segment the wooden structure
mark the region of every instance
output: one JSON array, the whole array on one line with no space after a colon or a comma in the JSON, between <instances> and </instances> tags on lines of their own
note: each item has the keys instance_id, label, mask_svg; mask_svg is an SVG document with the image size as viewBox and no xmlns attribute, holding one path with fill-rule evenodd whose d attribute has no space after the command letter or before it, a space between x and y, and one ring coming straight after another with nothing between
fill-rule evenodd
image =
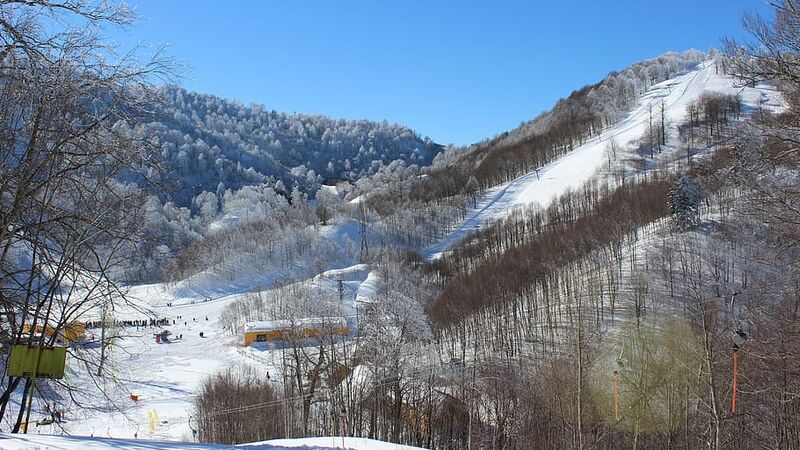
<instances>
[{"instance_id":1,"label":"wooden structure","mask_svg":"<svg viewBox=\"0 0 800 450\"><path fill-rule=\"evenodd\" d=\"M46 347L42 346L14 345L9 356L6 375L12 376L27 377L31 382L27 400L28 403L23 432L27 434L32 406L33 397L36 391L36 381L38 377L58 379L63 378L67 351L66 347ZM22 404L26 401L23 397Z\"/></svg>"},{"instance_id":2,"label":"wooden structure","mask_svg":"<svg viewBox=\"0 0 800 450\"><path fill-rule=\"evenodd\" d=\"M69 344L75 342L81 342L85 340L86 336L86 326L82 322L74 321L59 330L51 326L36 325L34 332L34 335L40 335L43 333L49 337L56 335L56 341L63 344ZM29 334L31 330L31 326L28 324L23 324L23 335Z\"/></svg>"},{"instance_id":3,"label":"wooden structure","mask_svg":"<svg viewBox=\"0 0 800 450\"><path fill-rule=\"evenodd\" d=\"M244 345L248 346L255 342L271 342L310 338L333 335L347 336L349 332L345 318L339 317L325 317L323 318L308 318L293 320L282 320L255 322L247 322L244 327Z\"/></svg>"}]
</instances>

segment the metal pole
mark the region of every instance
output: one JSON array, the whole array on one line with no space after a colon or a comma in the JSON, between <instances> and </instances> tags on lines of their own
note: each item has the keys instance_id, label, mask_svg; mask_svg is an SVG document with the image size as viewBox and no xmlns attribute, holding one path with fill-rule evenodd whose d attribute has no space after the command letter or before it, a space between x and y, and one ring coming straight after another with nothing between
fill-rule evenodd
<instances>
[{"instance_id":1,"label":"metal pole","mask_svg":"<svg viewBox=\"0 0 800 450\"><path fill-rule=\"evenodd\" d=\"M106 309L104 305L101 314L101 352L100 359L97 372L97 376L101 376L104 362L105 358L106 345L105 341L106 323Z\"/></svg>"},{"instance_id":2,"label":"metal pole","mask_svg":"<svg viewBox=\"0 0 800 450\"><path fill-rule=\"evenodd\" d=\"M26 413L25 426L24 430L24 434L27 434L30 421L30 414L32 406L32 402L35 391L35 387L36 375L38 371L41 353L41 341L39 346L37 346L37 351L36 362L34 367L34 371L31 378L31 387L28 402L28 407Z\"/></svg>"}]
</instances>

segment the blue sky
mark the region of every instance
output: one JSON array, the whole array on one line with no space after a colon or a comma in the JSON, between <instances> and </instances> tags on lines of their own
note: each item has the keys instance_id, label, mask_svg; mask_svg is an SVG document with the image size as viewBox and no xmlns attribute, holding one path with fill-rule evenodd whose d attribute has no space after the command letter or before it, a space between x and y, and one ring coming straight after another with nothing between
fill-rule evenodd
<instances>
[{"instance_id":1,"label":"blue sky","mask_svg":"<svg viewBox=\"0 0 800 450\"><path fill-rule=\"evenodd\" d=\"M169 44L169 53L189 68L181 84L186 88L286 112L318 113L337 118L385 120L404 124L440 143L469 144L510 129L548 109L559 98L584 85L598 81L611 71L670 50L718 48L721 36L743 37L740 20L743 10L770 15L764 1L757 0L481 1L342 1L127 0L143 18L133 27L112 35L123 50L138 42L153 46Z\"/></svg>"}]
</instances>

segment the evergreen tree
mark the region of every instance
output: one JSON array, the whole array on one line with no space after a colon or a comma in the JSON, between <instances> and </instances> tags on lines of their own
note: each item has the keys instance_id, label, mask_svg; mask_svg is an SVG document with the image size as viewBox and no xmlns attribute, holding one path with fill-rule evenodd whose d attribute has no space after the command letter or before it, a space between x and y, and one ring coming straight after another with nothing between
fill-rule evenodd
<instances>
[{"instance_id":1,"label":"evergreen tree","mask_svg":"<svg viewBox=\"0 0 800 450\"><path fill-rule=\"evenodd\" d=\"M678 179L674 188L670 190L668 201L670 211L674 224L677 229L684 230L696 225L699 221L699 206L701 197L698 184L683 174Z\"/></svg>"}]
</instances>

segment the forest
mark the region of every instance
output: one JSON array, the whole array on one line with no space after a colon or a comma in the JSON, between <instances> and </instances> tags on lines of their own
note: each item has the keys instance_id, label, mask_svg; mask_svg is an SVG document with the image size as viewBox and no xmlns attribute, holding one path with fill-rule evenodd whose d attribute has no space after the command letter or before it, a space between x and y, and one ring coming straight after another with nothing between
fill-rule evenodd
<instances>
[{"instance_id":1,"label":"forest","mask_svg":"<svg viewBox=\"0 0 800 450\"><path fill-rule=\"evenodd\" d=\"M755 41L751 45L729 42L724 52L713 56L720 68L747 85L768 81L783 89L788 107L781 112L758 111L744 119L740 98L709 94L690 104L682 122L665 124L656 114L639 147L642 162L621 170L609 164L606 177L563 194L548 207L520 210L472 234L455 249L433 263L403 249L375 252L368 261L382 272L381 300L365 310L359 323L358 344L351 347L328 342L298 358L295 351L286 366L287 376L306 366L273 408L285 420L274 435L324 433L337 419L326 410L346 409L350 433L434 448L792 448L800 444L797 357L798 312L797 151L794 141L796 73L789 51L800 37L800 14L792 2L784 2L771 24L752 17L746 21ZM450 148L428 168L385 172L365 185L373 235L388 233L411 248L439 237L450 222L464 216L477 192L544 163L527 160L517 169L495 167L485 179L469 163L459 172L459 162L481 152L473 148L462 155ZM231 316L270 317L287 313L275 305L287 295L276 294L230 310ZM567 151L572 143L539 141L536 133L513 143L532 152ZM578 142L606 125L600 121L563 124L579 132L566 133ZM670 164L655 163L671 139L687 144ZM367 383L340 377L342 367L367 366ZM448 175L439 189L420 189L424 197L413 196L416 186L439 186L435 171ZM317 389L327 383L331 398L310 397L304 389Z\"/></svg>"},{"instance_id":2,"label":"forest","mask_svg":"<svg viewBox=\"0 0 800 450\"><path fill-rule=\"evenodd\" d=\"M275 368L265 375L247 366L231 366L208 377L194 394L192 416L198 441L228 444L341 433L436 449L800 448L800 127L800 2L784 0L774 5L775 19L745 16L749 42L726 41L722 51L670 53L634 65L572 93L549 111L515 129L465 148L440 146L400 125L281 113L176 88L172 62L158 53L137 59L111 58L98 35L41 26L49 13L94 25L128 25L134 18L120 4L30 1L19 5L0 4L0 29L5 43L0 55L0 244L0 333L3 376L0 385L0 422L15 433L27 426L31 408L17 394L76 399L89 390L108 400L108 411L115 410L119 384L104 345L70 348L83 376L42 382L7 374L7 344L41 347L56 345L58 332L81 320L126 308L153 315L126 295L130 284L159 281L165 289L187 285L210 274L230 286L252 285L220 311L221 330L232 343L245 322L312 318L346 318L351 334L324 333L312 342L295 330L261 362ZM775 86L786 103L782 109L747 108L740 96L706 93L687 105L680 121L667 119L663 102L650 104L645 132L629 150L610 140L602 170L580 187L562 192L548 205L530 205L478 227L437 259L423 257L422 248L442 238L474 208L484 192L527 174L535 174L620 122L653 86L703 65L743 86ZM320 278L326 271L357 266L377 279L375 297L343 313L344 286L326 291Z\"/></svg>"}]
</instances>

